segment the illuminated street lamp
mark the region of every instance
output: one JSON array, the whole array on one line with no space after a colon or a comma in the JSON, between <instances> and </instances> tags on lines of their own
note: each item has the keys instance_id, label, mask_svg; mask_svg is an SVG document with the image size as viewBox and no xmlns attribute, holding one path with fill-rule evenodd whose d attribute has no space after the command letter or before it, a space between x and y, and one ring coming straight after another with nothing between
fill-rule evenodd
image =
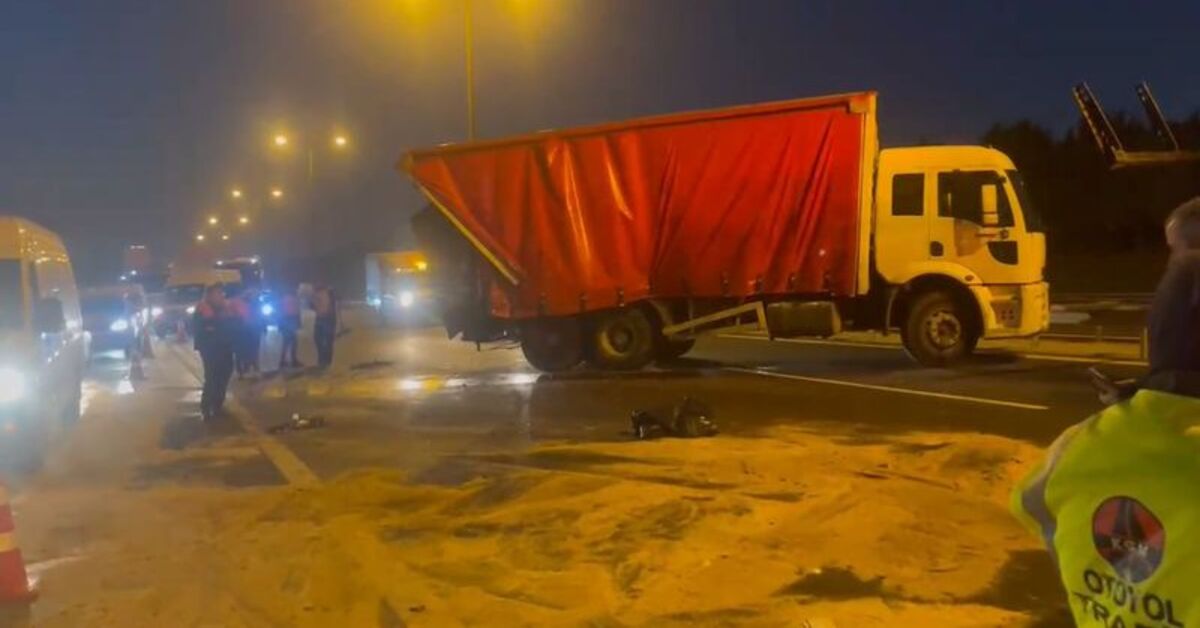
<instances>
[{"instance_id":1,"label":"illuminated street lamp","mask_svg":"<svg viewBox=\"0 0 1200 628\"><path fill-rule=\"evenodd\" d=\"M284 147L288 145L289 141L288 137L283 134L276 134L273 139L275 146L280 147Z\"/></svg>"},{"instance_id":2,"label":"illuminated street lamp","mask_svg":"<svg viewBox=\"0 0 1200 628\"><path fill-rule=\"evenodd\" d=\"M234 188L231 192L231 196L236 199L240 198L244 195L243 194L242 190L238 188Z\"/></svg>"},{"instance_id":3,"label":"illuminated street lamp","mask_svg":"<svg viewBox=\"0 0 1200 628\"><path fill-rule=\"evenodd\" d=\"M248 217L243 215L239 217L238 222L241 225L248 225L250 221Z\"/></svg>"},{"instance_id":4,"label":"illuminated street lamp","mask_svg":"<svg viewBox=\"0 0 1200 628\"><path fill-rule=\"evenodd\" d=\"M222 234L221 238L223 242L224 241L228 241L230 238L229 234Z\"/></svg>"},{"instance_id":5,"label":"illuminated street lamp","mask_svg":"<svg viewBox=\"0 0 1200 628\"><path fill-rule=\"evenodd\" d=\"M280 187L272 188L270 193L273 198L277 199L283 197L283 191Z\"/></svg>"},{"instance_id":6,"label":"illuminated street lamp","mask_svg":"<svg viewBox=\"0 0 1200 628\"><path fill-rule=\"evenodd\" d=\"M208 219L208 224L214 226L218 224L220 219L216 216L210 216Z\"/></svg>"},{"instance_id":7,"label":"illuminated street lamp","mask_svg":"<svg viewBox=\"0 0 1200 628\"><path fill-rule=\"evenodd\" d=\"M339 135L334 136L333 141L334 146L338 148L345 148L348 143L348 139L343 135L339 134Z\"/></svg>"},{"instance_id":8,"label":"illuminated street lamp","mask_svg":"<svg viewBox=\"0 0 1200 628\"><path fill-rule=\"evenodd\" d=\"M202 234L197 234L194 239L198 242L203 242L207 239L205 235L201 233Z\"/></svg>"}]
</instances>

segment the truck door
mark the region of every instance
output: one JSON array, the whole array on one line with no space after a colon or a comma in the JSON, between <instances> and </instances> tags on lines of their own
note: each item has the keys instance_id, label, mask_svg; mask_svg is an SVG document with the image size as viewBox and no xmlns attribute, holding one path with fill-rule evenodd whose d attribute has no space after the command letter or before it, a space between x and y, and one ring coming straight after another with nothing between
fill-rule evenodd
<instances>
[{"instance_id":1,"label":"truck door","mask_svg":"<svg viewBox=\"0 0 1200 628\"><path fill-rule=\"evenodd\" d=\"M884 278L892 282L903 282L907 276L914 261L926 260L928 253L928 222L935 198L933 190L933 177L923 172L895 172L885 171L880 174L877 192L875 243L876 265L879 272Z\"/></svg>"},{"instance_id":2,"label":"truck door","mask_svg":"<svg viewBox=\"0 0 1200 628\"><path fill-rule=\"evenodd\" d=\"M1019 206L1006 176L999 172L988 170L957 170L937 173L937 210L926 214L929 225L929 258L956 263L968 268L985 284L1018 284L1041 280L1041 253L1031 242L1019 211L1012 209Z\"/></svg>"}]
</instances>

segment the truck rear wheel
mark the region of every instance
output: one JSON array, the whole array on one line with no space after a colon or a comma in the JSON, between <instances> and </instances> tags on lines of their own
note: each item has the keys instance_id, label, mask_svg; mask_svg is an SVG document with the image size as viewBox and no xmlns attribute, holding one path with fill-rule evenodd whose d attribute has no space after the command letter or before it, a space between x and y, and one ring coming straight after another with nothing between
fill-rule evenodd
<instances>
[{"instance_id":1,"label":"truck rear wheel","mask_svg":"<svg viewBox=\"0 0 1200 628\"><path fill-rule=\"evenodd\" d=\"M641 308L632 307L601 313L596 319L592 327L591 342L591 357L595 364L602 368L621 370L634 370L642 368L655 357L655 340L656 332L650 319Z\"/></svg>"},{"instance_id":2,"label":"truck rear wheel","mask_svg":"<svg viewBox=\"0 0 1200 628\"><path fill-rule=\"evenodd\" d=\"M961 302L945 292L934 291L919 295L912 302L901 330L904 347L910 356L917 362L925 366L945 366L970 354L978 343L979 333L974 318Z\"/></svg>"},{"instance_id":3,"label":"truck rear wheel","mask_svg":"<svg viewBox=\"0 0 1200 628\"><path fill-rule=\"evenodd\" d=\"M579 364L583 358L583 341L579 320L570 317L529 321L521 326L521 346L524 357L533 367L545 372L555 372L568 370Z\"/></svg>"}]
</instances>

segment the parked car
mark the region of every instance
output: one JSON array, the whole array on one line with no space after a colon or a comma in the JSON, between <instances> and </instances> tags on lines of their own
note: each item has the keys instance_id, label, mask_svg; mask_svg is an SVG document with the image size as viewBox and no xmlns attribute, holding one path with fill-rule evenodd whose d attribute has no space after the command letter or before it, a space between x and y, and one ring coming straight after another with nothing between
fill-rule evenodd
<instances>
[{"instance_id":1,"label":"parked car","mask_svg":"<svg viewBox=\"0 0 1200 628\"><path fill-rule=\"evenodd\" d=\"M83 291L81 306L84 330L90 335L92 352L115 350L120 350L128 357L147 325L149 317L145 295L138 284L122 284L114 286L95 287Z\"/></svg>"}]
</instances>

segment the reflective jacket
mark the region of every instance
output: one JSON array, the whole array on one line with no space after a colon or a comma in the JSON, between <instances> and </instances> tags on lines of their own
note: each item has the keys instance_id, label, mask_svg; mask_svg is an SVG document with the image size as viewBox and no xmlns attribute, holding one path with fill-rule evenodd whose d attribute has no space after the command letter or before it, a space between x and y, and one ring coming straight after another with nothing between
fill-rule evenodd
<instances>
[{"instance_id":1,"label":"reflective jacket","mask_svg":"<svg viewBox=\"0 0 1200 628\"><path fill-rule=\"evenodd\" d=\"M1129 400L1112 406L1064 432L1049 450L1046 460L1016 487L1011 504L1018 518L1031 530L1042 537L1056 561L1077 625L1092 627L1200 627L1200 399L1144 388Z\"/></svg>"}]
</instances>

